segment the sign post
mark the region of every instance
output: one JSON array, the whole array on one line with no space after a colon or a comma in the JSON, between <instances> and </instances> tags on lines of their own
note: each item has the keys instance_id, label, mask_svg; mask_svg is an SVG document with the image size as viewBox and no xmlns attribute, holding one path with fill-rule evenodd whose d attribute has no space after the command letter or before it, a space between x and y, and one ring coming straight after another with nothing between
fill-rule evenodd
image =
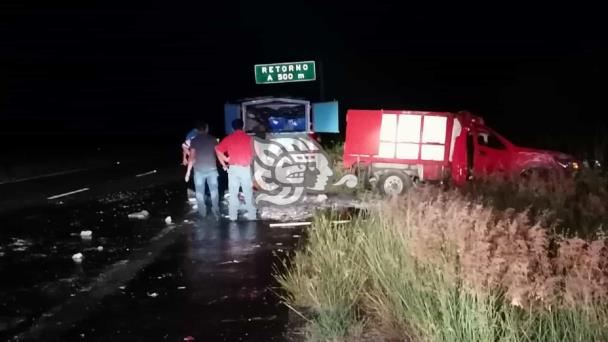
<instances>
[{"instance_id":1,"label":"sign post","mask_svg":"<svg viewBox=\"0 0 608 342\"><path fill-rule=\"evenodd\" d=\"M267 84L292 82L315 81L316 79L316 66L314 61L305 61L301 62L276 63L268 64L256 64L254 67L256 84Z\"/></svg>"}]
</instances>

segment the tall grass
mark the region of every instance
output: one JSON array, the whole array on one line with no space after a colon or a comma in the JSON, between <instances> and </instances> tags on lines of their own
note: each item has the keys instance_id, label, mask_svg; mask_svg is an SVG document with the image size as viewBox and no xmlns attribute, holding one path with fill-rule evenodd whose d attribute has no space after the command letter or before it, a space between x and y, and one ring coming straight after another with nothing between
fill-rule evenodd
<instances>
[{"instance_id":1,"label":"tall grass","mask_svg":"<svg viewBox=\"0 0 608 342\"><path fill-rule=\"evenodd\" d=\"M277 277L289 294L285 298L292 306L311 309L311 322L307 328L310 341L341 340L366 340L363 331L380 331L385 338L397 338L410 341L608 341L608 250L603 237L584 239L554 234L551 229L553 223L547 216L537 215L537 220L531 221L529 212L514 210L501 211L455 191L445 192L429 188L420 188L412 191L403 198L387 200L346 226L334 226L329 219L318 218L311 231L308 247L296 254L291 271ZM380 340L377 333L371 340Z\"/></svg>"}]
</instances>

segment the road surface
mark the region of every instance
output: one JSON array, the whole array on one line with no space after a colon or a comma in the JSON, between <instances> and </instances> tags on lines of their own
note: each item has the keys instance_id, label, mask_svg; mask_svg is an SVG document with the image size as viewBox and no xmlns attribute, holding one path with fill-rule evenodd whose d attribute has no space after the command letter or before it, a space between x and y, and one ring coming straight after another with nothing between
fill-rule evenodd
<instances>
[{"instance_id":1,"label":"road surface","mask_svg":"<svg viewBox=\"0 0 608 342\"><path fill-rule=\"evenodd\" d=\"M3 280L0 284L0 340L33 341L185 341L280 341L285 339L287 311L277 297L273 274L287 254L301 242L303 233L298 229L270 228L264 222L234 223L198 220L188 205L181 167L172 165L124 165L101 169L80 171L0 185L0 276ZM127 215L144 209L151 213L146 220L130 220ZM83 239L80 233L91 230L92 237ZM83 261L75 262L72 256L82 253ZM171 215L172 224L164 222Z\"/></svg>"}]
</instances>

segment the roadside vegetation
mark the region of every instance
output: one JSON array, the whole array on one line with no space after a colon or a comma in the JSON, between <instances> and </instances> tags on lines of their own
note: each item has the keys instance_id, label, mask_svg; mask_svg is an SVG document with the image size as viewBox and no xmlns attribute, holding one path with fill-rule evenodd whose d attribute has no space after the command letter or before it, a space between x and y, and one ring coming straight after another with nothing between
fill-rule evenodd
<instances>
[{"instance_id":1,"label":"roadside vegetation","mask_svg":"<svg viewBox=\"0 0 608 342\"><path fill-rule=\"evenodd\" d=\"M346 225L332 224L332 217L318 216L310 232L308 244L295 254L288 271L276 276L286 292L285 301L307 319L305 330L308 341L608 341L608 250L603 230L608 221L608 186L605 178L595 172L585 172L575 180L510 182L486 180L459 190L444 190L431 186L421 186L398 198L381 200Z\"/></svg>"}]
</instances>

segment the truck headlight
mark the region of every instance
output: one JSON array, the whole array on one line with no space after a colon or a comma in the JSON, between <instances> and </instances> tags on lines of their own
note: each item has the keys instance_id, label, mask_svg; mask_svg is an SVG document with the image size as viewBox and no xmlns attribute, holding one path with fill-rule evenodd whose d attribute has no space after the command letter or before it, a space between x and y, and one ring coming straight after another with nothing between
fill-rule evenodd
<instances>
[{"instance_id":1,"label":"truck headlight","mask_svg":"<svg viewBox=\"0 0 608 342\"><path fill-rule=\"evenodd\" d=\"M556 163L565 169L568 169L577 170L580 168L580 164L576 161L569 159L568 159L556 157L554 158L556 162Z\"/></svg>"}]
</instances>

